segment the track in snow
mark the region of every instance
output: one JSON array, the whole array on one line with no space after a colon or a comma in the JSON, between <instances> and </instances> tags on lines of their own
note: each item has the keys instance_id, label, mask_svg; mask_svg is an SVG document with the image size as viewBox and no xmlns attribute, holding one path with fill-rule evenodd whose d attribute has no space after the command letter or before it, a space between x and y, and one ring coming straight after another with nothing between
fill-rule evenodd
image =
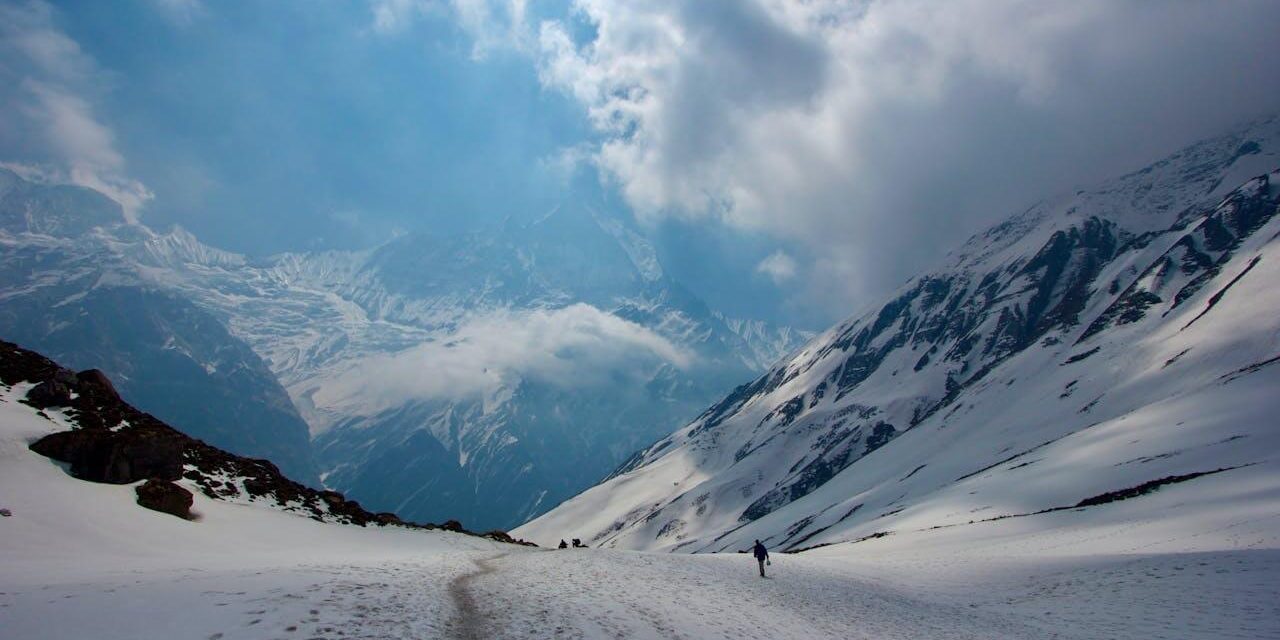
<instances>
[{"instance_id":1,"label":"track in snow","mask_svg":"<svg viewBox=\"0 0 1280 640\"><path fill-rule=\"evenodd\" d=\"M1000 560L998 556L965 560L923 544L907 558L894 558L866 549L849 558L777 555L768 580L758 578L754 560L746 555L692 556L588 550L549 551L481 549L396 557L355 563L309 563L230 570L176 569L126 572L44 584L0 584L0 626L6 638L52 638L240 640L268 638L521 639L673 638L686 640L756 638L945 639L1058 638L1066 640L1131 637L1161 639L1280 638L1279 551L1270 549L1219 552Z\"/></svg>"},{"instance_id":2,"label":"track in snow","mask_svg":"<svg viewBox=\"0 0 1280 640\"><path fill-rule=\"evenodd\" d=\"M1044 633L1004 615L914 598L883 585L850 577L848 570L827 570L822 562L788 556L774 561L772 579L759 579L754 560L747 556L690 556L580 550L515 553L491 560L484 569L460 579L475 620L482 621L488 638L683 638L690 639L715 638L1042 638ZM481 627L478 622L461 628L467 632Z\"/></svg>"},{"instance_id":3,"label":"track in snow","mask_svg":"<svg viewBox=\"0 0 1280 640\"><path fill-rule=\"evenodd\" d=\"M474 560L477 570L456 576L450 580L448 592L456 610L454 623L452 627L454 636L460 640L480 640L489 636L483 633L485 625L469 586L472 581L479 577L495 572L497 568L493 563L509 554L502 553L491 557Z\"/></svg>"}]
</instances>

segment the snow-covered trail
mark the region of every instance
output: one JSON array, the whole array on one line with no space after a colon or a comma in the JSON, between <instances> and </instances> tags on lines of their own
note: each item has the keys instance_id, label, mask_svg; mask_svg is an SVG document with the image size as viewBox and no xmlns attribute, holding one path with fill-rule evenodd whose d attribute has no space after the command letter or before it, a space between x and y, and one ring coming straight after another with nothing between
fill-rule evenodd
<instances>
[{"instance_id":1,"label":"snow-covered trail","mask_svg":"<svg viewBox=\"0 0 1280 640\"><path fill-rule=\"evenodd\" d=\"M587 550L513 553L488 561L496 570L475 574L469 581L470 598L475 604L480 638L733 638L1046 638L1043 631L1017 621L1015 617L934 601L925 601L824 562L790 556L774 558L769 579L758 578L754 560L745 555L694 556Z\"/></svg>"},{"instance_id":2,"label":"snow-covered trail","mask_svg":"<svg viewBox=\"0 0 1280 640\"><path fill-rule=\"evenodd\" d=\"M853 557L775 555L768 580L758 578L754 561L746 555L687 555L585 550L515 552L485 561L485 570L467 578L468 597L475 607L460 638L682 638L692 640L724 638L913 638L1061 638L1065 640L1131 637L1181 639L1280 638L1280 550L1266 549L1209 552L1028 558L968 557L932 552L926 545L919 554Z\"/></svg>"},{"instance_id":3,"label":"snow-covered trail","mask_svg":"<svg viewBox=\"0 0 1280 640\"><path fill-rule=\"evenodd\" d=\"M492 556L475 560L475 570L455 577L450 580L448 589L455 611L450 630L455 637L465 640L479 640L486 637L484 630L485 624L476 601L475 595L469 584L479 577L495 572L498 568L493 562L509 554L502 553Z\"/></svg>"},{"instance_id":4,"label":"snow-covered trail","mask_svg":"<svg viewBox=\"0 0 1280 640\"><path fill-rule=\"evenodd\" d=\"M164 638L206 640L265 638L512 639L681 638L691 640L726 638L1026 639L1169 638L1280 638L1280 551L1269 549L1199 553L1021 559L965 559L924 549L908 562L899 557L774 556L769 579L759 579L749 555L696 556L593 550L554 551L492 548L351 560L336 554L332 561L258 567L143 569L33 583L0 581L0 638Z\"/></svg>"}]
</instances>

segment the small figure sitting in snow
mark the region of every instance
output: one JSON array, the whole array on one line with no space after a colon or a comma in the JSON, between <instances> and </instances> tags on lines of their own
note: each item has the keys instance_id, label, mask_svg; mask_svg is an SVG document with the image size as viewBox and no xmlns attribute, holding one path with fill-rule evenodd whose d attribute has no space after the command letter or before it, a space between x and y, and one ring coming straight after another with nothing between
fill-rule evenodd
<instances>
[{"instance_id":1,"label":"small figure sitting in snow","mask_svg":"<svg viewBox=\"0 0 1280 640\"><path fill-rule=\"evenodd\" d=\"M558 548L560 549L564 549L568 548L568 545L565 540L562 539L559 544Z\"/></svg>"}]
</instances>

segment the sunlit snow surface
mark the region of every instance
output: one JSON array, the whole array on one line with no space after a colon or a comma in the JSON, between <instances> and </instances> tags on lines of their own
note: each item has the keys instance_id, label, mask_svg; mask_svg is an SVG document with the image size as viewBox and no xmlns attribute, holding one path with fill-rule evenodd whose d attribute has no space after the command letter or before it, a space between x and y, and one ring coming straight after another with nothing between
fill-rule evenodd
<instances>
[{"instance_id":1,"label":"sunlit snow surface","mask_svg":"<svg viewBox=\"0 0 1280 640\"><path fill-rule=\"evenodd\" d=\"M56 413L49 420L17 401L28 385L18 385L0 395L0 506L13 512L0 521L0 636L7 638L646 638L1279 638L1280 522L1271 502L1261 501L1252 515L1234 507L1217 512L1205 498L1223 496L1224 486L1210 483L1157 493L1146 499L1145 512L1096 510L1043 515L1052 522L1011 519L976 526L897 535L852 545L836 545L797 555L775 554L768 579L759 578L750 556L733 553L697 556L594 550L532 550L451 534L323 524L258 505L221 503L196 495L197 523L145 510L133 503L133 487L83 483L26 447L28 441L66 426ZM1264 477L1243 481L1220 477L1242 498L1269 490Z\"/></svg>"},{"instance_id":2,"label":"sunlit snow surface","mask_svg":"<svg viewBox=\"0 0 1280 640\"><path fill-rule=\"evenodd\" d=\"M197 523L137 507L133 486L102 485L76 480L55 463L26 449L29 442L67 426L62 420L41 418L31 407L17 403L30 385L19 385L0 394L0 506L13 514L0 519L0 637L10 640L44 638L256 638L282 636L294 627L298 638L326 635L325 628L374 637L440 637L451 617L446 589L449 577L471 569L469 554L490 553L501 544L458 534L324 524L261 506L219 502L194 491Z\"/></svg>"},{"instance_id":3,"label":"sunlit snow surface","mask_svg":"<svg viewBox=\"0 0 1280 640\"><path fill-rule=\"evenodd\" d=\"M1236 136L1199 144L1146 169L1059 202L1042 204L969 241L944 269L915 279L890 301L833 328L775 366L774 370L637 457L635 465L516 530L537 543L557 539L567 528L594 547L710 553L742 548L755 538L789 550L849 542L889 531L896 537L937 527L986 530L985 519L1015 517L1018 526L1051 530L1063 513L1034 514L1169 477L1223 471L1165 487L1153 494L1072 514L1082 522L1117 517L1116 523L1149 524L1152 538L1177 537L1162 552L1232 549L1239 545L1214 531L1241 521L1280 514L1280 295L1280 215L1269 216L1228 252L1214 253L1214 271L1195 271L1184 246L1210 246L1199 223L1229 218L1233 208L1223 195L1274 209L1280 192L1280 171L1225 188L1224 181L1280 164L1280 119ZM1121 246L1112 257L1082 241L1055 263L1055 273L1082 274L1081 262L1095 261L1096 277L1051 278L1046 267L1029 268L1072 235L1083 238L1089 228ZM1012 330L1037 305L1047 309L1067 297L1070 285L1082 306L1041 332ZM1150 307L1103 321L1132 291L1158 292ZM967 317L974 323L953 335L936 329ZM894 439L872 446L870 433L890 426ZM1245 138L1270 151L1239 155ZM1116 547L1108 552L1140 552L1144 549Z\"/></svg>"}]
</instances>

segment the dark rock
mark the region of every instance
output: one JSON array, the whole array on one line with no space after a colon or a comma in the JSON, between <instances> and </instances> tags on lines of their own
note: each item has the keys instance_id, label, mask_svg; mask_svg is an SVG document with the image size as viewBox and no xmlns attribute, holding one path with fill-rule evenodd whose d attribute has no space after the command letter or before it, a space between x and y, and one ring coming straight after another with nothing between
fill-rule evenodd
<instances>
[{"instance_id":1,"label":"dark rock","mask_svg":"<svg viewBox=\"0 0 1280 640\"><path fill-rule=\"evenodd\" d=\"M86 391L95 390L105 395L104 400L112 400L119 401L120 397L113 384L103 371L97 369L89 369L76 374L75 378L82 388L89 387Z\"/></svg>"},{"instance_id":2,"label":"dark rock","mask_svg":"<svg viewBox=\"0 0 1280 640\"><path fill-rule=\"evenodd\" d=\"M374 518L381 526L396 525L403 525L404 523L396 514L388 512L376 513Z\"/></svg>"},{"instance_id":3,"label":"dark rock","mask_svg":"<svg viewBox=\"0 0 1280 640\"><path fill-rule=\"evenodd\" d=\"M139 505L190 519L191 492L171 483L183 477L211 499L253 498L315 520L366 526L370 523L426 530L436 529L436 525L407 522L390 512L373 514L335 490L319 491L289 479L271 461L235 455L177 431L151 415L138 410L119 397L109 379L96 369L74 374L41 355L0 340L0 381L9 386L28 380L50 388L65 387L67 412L75 424L72 430L47 435L29 446L32 451L70 465L70 473L80 479L118 485L147 480L137 488ZM489 539L533 546L522 540L513 540L503 532L490 532ZM439 527L472 536L456 519Z\"/></svg>"},{"instance_id":4,"label":"dark rock","mask_svg":"<svg viewBox=\"0 0 1280 640\"><path fill-rule=\"evenodd\" d=\"M265 497L272 494L272 484L267 478L246 478L243 483L245 491L252 497Z\"/></svg>"},{"instance_id":5,"label":"dark rock","mask_svg":"<svg viewBox=\"0 0 1280 640\"><path fill-rule=\"evenodd\" d=\"M51 434L30 445L32 451L71 465L71 474L80 479L113 484L126 484L149 478L176 480L182 476L184 437L169 429L167 433L144 429L125 430L120 432L81 429Z\"/></svg>"},{"instance_id":6,"label":"dark rock","mask_svg":"<svg viewBox=\"0 0 1280 640\"><path fill-rule=\"evenodd\" d=\"M185 519L191 519L190 509L193 503L193 495L186 489L170 482L153 478L136 487L137 503L141 506L153 510L173 515Z\"/></svg>"},{"instance_id":7,"label":"dark rock","mask_svg":"<svg viewBox=\"0 0 1280 640\"><path fill-rule=\"evenodd\" d=\"M496 541L508 543L515 543L515 540L509 534L504 531L498 530L494 530L483 534L483 537L491 539Z\"/></svg>"},{"instance_id":8,"label":"dark rock","mask_svg":"<svg viewBox=\"0 0 1280 640\"><path fill-rule=\"evenodd\" d=\"M897 430L892 424L881 422L873 427L872 432L867 438L865 443L866 447L864 455L868 454L885 445L898 434Z\"/></svg>"},{"instance_id":9,"label":"dark rock","mask_svg":"<svg viewBox=\"0 0 1280 640\"><path fill-rule=\"evenodd\" d=\"M37 408L42 409L54 407L65 407L70 405L72 400L72 387L59 380L51 379L40 383L28 391L26 399L28 403Z\"/></svg>"}]
</instances>

